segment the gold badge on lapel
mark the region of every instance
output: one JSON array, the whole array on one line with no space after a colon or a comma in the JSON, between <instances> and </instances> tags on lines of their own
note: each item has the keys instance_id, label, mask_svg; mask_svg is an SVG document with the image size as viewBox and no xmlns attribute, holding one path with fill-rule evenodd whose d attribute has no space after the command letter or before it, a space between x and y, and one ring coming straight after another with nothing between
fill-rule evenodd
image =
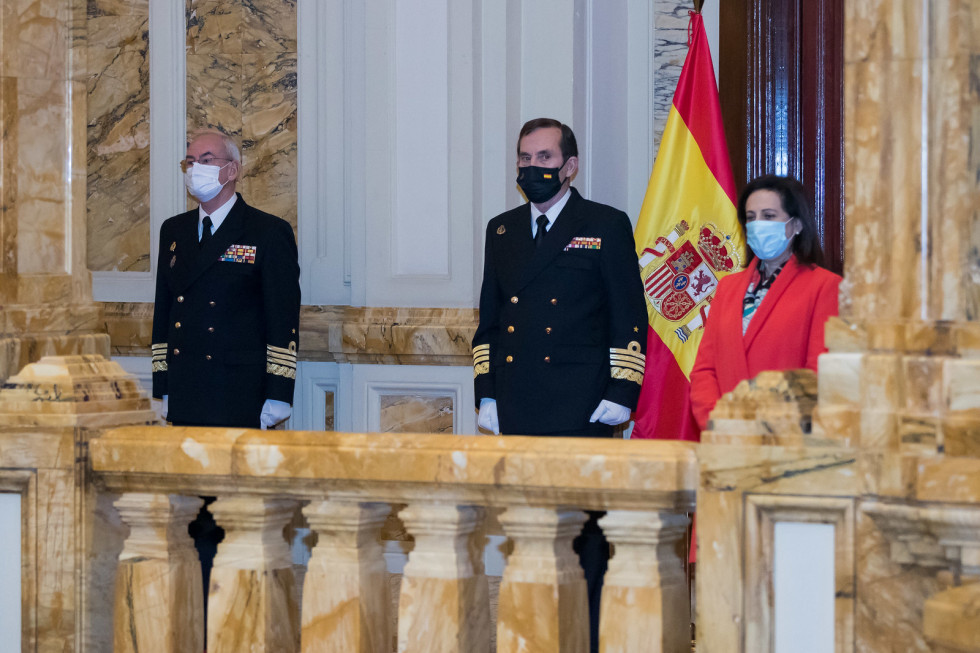
<instances>
[{"instance_id":1,"label":"gold badge on lapel","mask_svg":"<svg viewBox=\"0 0 980 653\"><path fill-rule=\"evenodd\" d=\"M170 246L170 248L169 248L171 252L175 251L176 246L176 242L174 241L173 241Z\"/></svg>"},{"instance_id":2,"label":"gold badge on lapel","mask_svg":"<svg viewBox=\"0 0 980 653\"><path fill-rule=\"evenodd\" d=\"M501 225L502 226L499 226L496 232L499 235L503 235L506 231L506 230L505 226Z\"/></svg>"}]
</instances>

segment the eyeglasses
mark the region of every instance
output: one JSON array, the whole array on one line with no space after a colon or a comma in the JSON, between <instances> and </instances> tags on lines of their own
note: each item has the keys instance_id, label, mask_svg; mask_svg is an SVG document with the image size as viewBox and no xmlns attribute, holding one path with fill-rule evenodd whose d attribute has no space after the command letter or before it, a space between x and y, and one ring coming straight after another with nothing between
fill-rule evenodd
<instances>
[{"instance_id":1,"label":"eyeglasses","mask_svg":"<svg viewBox=\"0 0 980 653\"><path fill-rule=\"evenodd\" d=\"M215 161L233 161L227 158L215 157L208 155L198 161L190 158L186 158L180 161L179 165L182 172L186 173L189 168L196 163L203 165L213 165Z\"/></svg>"}]
</instances>

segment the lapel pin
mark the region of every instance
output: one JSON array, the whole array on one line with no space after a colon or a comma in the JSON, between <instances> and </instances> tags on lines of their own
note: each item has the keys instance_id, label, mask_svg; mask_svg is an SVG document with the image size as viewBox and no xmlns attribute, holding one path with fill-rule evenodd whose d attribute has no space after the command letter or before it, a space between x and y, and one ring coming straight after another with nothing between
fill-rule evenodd
<instances>
[{"instance_id":1,"label":"lapel pin","mask_svg":"<svg viewBox=\"0 0 980 653\"><path fill-rule=\"evenodd\" d=\"M171 252L175 251L176 246L176 242L174 241L173 241L170 246L170 248L169 248Z\"/></svg>"},{"instance_id":2,"label":"lapel pin","mask_svg":"<svg viewBox=\"0 0 980 653\"><path fill-rule=\"evenodd\" d=\"M502 226L499 226L496 232L499 235L503 235L506 231L506 230L505 226L501 225Z\"/></svg>"},{"instance_id":3,"label":"lapel pin","mask_svg":"<svg viewBox=\"0 0 980 653\"><path fill-rule=\"evenodd\" d=\"M175 265L176 261L176 256L174 255L171 259L170 264L170 266L172 269Z\"/></svg>"}]
</instances>

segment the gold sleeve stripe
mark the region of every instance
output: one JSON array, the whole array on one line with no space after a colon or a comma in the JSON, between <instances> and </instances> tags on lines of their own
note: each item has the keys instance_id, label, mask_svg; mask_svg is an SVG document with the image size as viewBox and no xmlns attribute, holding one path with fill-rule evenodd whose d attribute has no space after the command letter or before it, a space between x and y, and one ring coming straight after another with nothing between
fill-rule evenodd
<instances>
[{"instance_id":1,"label":"gold sleeve stripe","mask_svg":"<svg viewBox=\"0 0 980 653\"><path fill-rule=\"evenodd\" d=\"M645 362L645 356L641 354L639 355L626 354L610 353L610 360L621 360L628 361Z\"/></svg>"},{"instance_id":2,"label":"gold sleeve stripe","mask_svg":"<svg viewBox=\"0 0 980 653\"><path fill-rule=\"evenodd\" d=\"M270 361L267 365L267 373L272 375L279 376L291 379L295 379L296 375L296 368L273 364Z\"/></svg>"},{"instance_id":3,"label":"gold sleeve stripe","mask_svg":"<svg viewBox=\"0 0 980 653\"><path fill-rule=\"evenodd\" d=\"M621 362L613 362L610 366L614 368L631 369L636 370L642 374L645 370L645 365L631 362L619 361Z\"/></svg>"},{"instance_id":4,"label":"gold sleeve stripe","mask_svg":"<svg viewBox=\"0 0 980 653\"><path fill-rule=\"evenodd\" d=\"M153 343L155 344L151 344L151 349L153 350L166 349L168 345L167 343Z\"/></svg>"},{"instance_id":5,"label":"gold sleeve stripe","mask_svg":"<svg viewBox=\"0 0 980 653\"><path fill-rule=\"evenodd\" d=\"M611 370L611 378L632 381L642 386L643 373L630 369L626 369L619 367L613 367Z\"/></svg>"},{"instance_id":6,"label":"gold sleeve stripe","mask_svg":"<svg viewBox=\"0 0 980 653\"><path fill-rule=\"evenodd\" d=\"M156 373L157 372L168 372L168 365L166 361L152 361L152 372Z\"/></svg>"},{"instance_id":7,"label":"gold sleeve stripe","mask_svg":"<svg viewBox=\"0 0 980 653\"><path fill-rule=\"evenodd\" d=\"M474 355L473 359L475 364L483 362L489 361L489 352L485 353L482 353L478 355Z\"/></svg>"},{"instance_id":8,"label":"gold sleeve stripe","mask_svg":"<svg viewBox=\"0 0 980 653\"><path fill-rule=\"evenodd\" d=\"M290 342L289 348L284 348L271 345L267 345L267 352L272 353L279 354L285 356L292 357L294 360L296 357L296 346L294 342Z\"/></svg>"},{"instance_id":9,"label":"gold sleeve stripe","mask_svg":"<svg viewBox=\"0 0 980 653\"><path fill-rule=\"evenodd\" d=\"M296 361L287 359L280 357L269 355L267 358L267 363L281 365L296 368Z\"/></svg>"}]
</instances>

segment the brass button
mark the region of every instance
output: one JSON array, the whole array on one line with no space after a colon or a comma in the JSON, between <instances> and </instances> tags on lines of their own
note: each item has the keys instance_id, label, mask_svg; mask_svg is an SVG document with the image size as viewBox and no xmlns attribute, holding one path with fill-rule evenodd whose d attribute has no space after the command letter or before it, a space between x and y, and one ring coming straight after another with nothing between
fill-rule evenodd
<instances>
[{"instance_id":1,"label":"brass button","mask_svg":"<svg viewBox=\"0 0 980 653\"><path fill-rule=\"evenodd\" d=\"M182 303L184 301L184 297L182 296L178 296L177 299L178 303Z\"/></svg>"},{"instance_id":2,"label":"brass button","mask_svg":"<svg viewBox=\"0 0 980 653\"><path fill-rule=\"evenodd\" d=\"M546 334L551 334L552 332L552 328L547 326L545 330Z\"/></svg>"},{"instance_id":3,"label":"brass button","mask_svg":"<svg viewBox=\"0 0 980 653\"><path fill-rule=\"evenodd\" d=\"M558 302L559 301L555 298L552 298L550 301L550 302L552 305L556 305Z\"/></svg>"},{"instance_id":4,"label":"brass button","mask_svg":"<svg viewBox=\"0 0 980 653\"><path fill-rule=\"evenodd\" d=\"M291 329L291 333L294 334L296 334L296 329Z\"/></svg>"},{"instance_id":5,"label":"brass button","mask_svg":"<svg viewBox=\"0 0 980 653\"><path fill-rule=\"evenodd\" d=\"M179 355L180 351L178 348L176 348L173 350L174 356Z\"/></svg>"},{"instance_id":6,"label":"brass button","mask_svg":"<svg viewBox=\"0 0 980 653\"><path fill-rule=\"evenodd\" d=\"M514 333L515 329L515 327L511 325L512 326L508 326L507 331L509 333Z\"/></svg>"},{"instance_id":7,"label":"brass button","mask_svg":"<svg viewBox=\"0 0 980 653\"><path fill-rule=\"evenodd\" d=\"M510 301L515 304L518 303L518 297L516 296L512 296Z\"/></svg>"},{"instance_id":8,"label":"brass button","mask_svg":"<svg viewBox=\"0 0 980 653\"><path fill-rule=\"evenodd\" d=\"M214 327L209 327L208 330L209 333L213 333L214 331Z\"/></svg>"},{"instance_id":9,"label":"brass button","mask_svg":"<svg viewBox=\"0 0 980 653\"><path fill-rule=\"evenodd\" d=\"M510 363L513 362L513 356L509 355L506 358L506 362Z\"/></svg>"},{"instance_id":10,"label":"brass button","mask_svg":"<svg viewBox=\"0 0 980 653\"><path fill-rule=\"evenodd\" d=\"M211 355L207 355L205 356L206 360L210 361L212 359Z\"/></svg>"},{"instance_id":11,"label":"brass button","mask_svg":"<svg viewBox=\"0 0 980 653\"><path fill-rule=\"evenodd\" d=\"M550 363L550 356L546 356L544 359L545 364L546 363Z\"/></svg>"},{"instance_id":12,"label":"brass button","mask_svg":"<svg viewBox=\"0 0 980 653\"><path fill-rule=\"evenodd\" d=\"M210 307L215 307L216 305L217 304L213 301L210 301L209 304Z\"/></svg>"},{"instance_id":13,"label":"brass button","mask_svg":"<svg viewBox=\"0 0 980 653\"><path fill-rule=\"evenodd\" d=\"M177 321L175 324L175 328L181 328L181 322Z\"/></svg>"}]
</instances>

